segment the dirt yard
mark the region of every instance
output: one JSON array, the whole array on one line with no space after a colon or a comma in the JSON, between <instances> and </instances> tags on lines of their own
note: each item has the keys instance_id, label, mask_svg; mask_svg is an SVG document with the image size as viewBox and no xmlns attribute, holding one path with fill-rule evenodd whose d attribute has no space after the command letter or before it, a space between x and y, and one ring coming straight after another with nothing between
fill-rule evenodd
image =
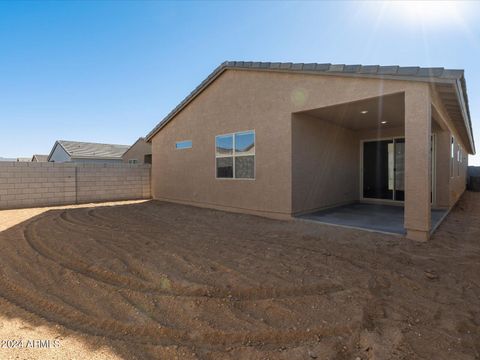
<instances>
[{"instance_id":1,"label":"dirt yard","mask_svg":"<svg viewBox=\"0 0 480 360\"><path fill-rule=\"evenodd\" d=\"M329 359L334 360L397 359L480 360L480 193L467 193L428 243L415 243L396 237L297 221L284 222L152 201L105 206L42 210L0 212L0 298L0 359ZM46 348L24 346L31 339L51 340L54 345ZM15 344L5 340L22 340L23 344L13 348Z\"/></svg>"}]
</instances>

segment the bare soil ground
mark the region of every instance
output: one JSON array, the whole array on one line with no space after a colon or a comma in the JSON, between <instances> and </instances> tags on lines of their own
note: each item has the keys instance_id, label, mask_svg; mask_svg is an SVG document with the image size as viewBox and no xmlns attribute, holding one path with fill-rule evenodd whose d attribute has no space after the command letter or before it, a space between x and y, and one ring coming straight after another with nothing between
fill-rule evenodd
<instances>
[{"instance_id":1,"label":"bare soil ground","mask_svg":"<svg viewBox=\"0 0 480 360\"><path fill-rule=\"evenodd\" d=\"M416 243L396 237L297 221L287 222L152 201L138 203L41 211L13 226L15 212L0 212L0 225L4 223L0 238L0 339L59 339L61 346L49 349L0 348L0 359L330 359L459 359L480 360L480 193L466 193L429 243Z\"/></svg>"}]
</instances>

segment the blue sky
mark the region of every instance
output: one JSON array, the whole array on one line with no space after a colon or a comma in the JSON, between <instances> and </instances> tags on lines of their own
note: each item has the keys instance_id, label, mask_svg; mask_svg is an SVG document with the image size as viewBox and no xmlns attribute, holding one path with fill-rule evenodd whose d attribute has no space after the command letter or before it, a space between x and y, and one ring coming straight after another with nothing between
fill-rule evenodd
<instances>
[{"instance_id":1,"label":"blue sky","mask_svg":"<svg viewBox=\"0 0 480 360\"><path fill-rule=\"evenodd\" d=\"M0 157L30 156L35 153L48 153L56 139L130 144L150 130L220 63L226 60L321 62L360 64L439 66L465 69L476 144L480 150L480 23L473 15L480 13L480 3L423 3L419 5L375 2L161 2L0 2ZM480 155L469 161L480 166Z\"/></svg>"}]
</instances>

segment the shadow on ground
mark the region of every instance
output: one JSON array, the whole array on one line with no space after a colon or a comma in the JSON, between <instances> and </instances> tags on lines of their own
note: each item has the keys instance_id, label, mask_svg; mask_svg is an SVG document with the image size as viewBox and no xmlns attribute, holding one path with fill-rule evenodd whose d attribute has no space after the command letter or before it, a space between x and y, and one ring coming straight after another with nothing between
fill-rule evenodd
<instances>
[{"instance_id":1,"label":"shadow on ground","mask_svg":"<svg viewBox=\"0 0 480 360\"><path fill-rule=\"evenodd\" d=\"M115 357L126 359L260 359L264 358L287 359L406 359L479 359L480 350L480 194L466 193L429 243L419 244L395 237L296 221L285 222L153 201L119 206L51 210L0 233L0 314L8 319L19 319L33 327L51 327L63 337L78 340L93 352L107 347Z\"/></svg>"}]
</instances>

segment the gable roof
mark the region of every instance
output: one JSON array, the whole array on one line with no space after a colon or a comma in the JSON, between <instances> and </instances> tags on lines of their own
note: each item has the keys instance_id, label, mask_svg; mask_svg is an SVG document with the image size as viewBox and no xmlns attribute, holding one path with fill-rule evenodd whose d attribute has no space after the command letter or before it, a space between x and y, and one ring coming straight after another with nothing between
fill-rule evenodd
<instances>
[{"instance_id":1,"label":"gable roof","mask_svg":"<svg viewBox=\"0 0 480 360\"><path fill-rule=\"evenodd\" d=\"M41 162L47 162L48 160L49 155L44 155L34 154L32 157L31 161L34 161L36 158L36 161Z\"/></svg>"},{"instance_id":2,"label":"gable roof","mask_svg":"<svg viewBox=\"0 0 480 360\"><path fill-rule=\"evenodd\" d=\"M151 132L147 134L146 141L150 142L154 135L160 131L172 118L184 108L219 76L225 71L229 69L283 72L291 72L311 74L357 77L404 80L452 84L457 87L460 106L466 127L473 152L475 152L475 147L472 133L472 129L465 78L464 77L464 70L454 69L446 69L442 67L420 67L416 66L404 67L395 65L391 66L369 65L353 65L322 63L301 63L279 62L256 62L234 61L226 61L220 65L205 79L163 119L157 124Z\"/></svg>"},{"instance_id":3,"label":"gable roof","mask_svg":"<svg viewBox=\"0 0 480 360\"><path fill-rule=\"evenodd\" d=\"M52 149L51 153L49 154L48 158L49 160L57 145L61 146L65 151L72 159L78 158L85 159L83 158L100 159L121 159L123 154L129 147L129 145L106 144L98 143L81 142L73 141L57 140Z\"/></svg>"},{"instance_id":4,"label":"gable roof","mask_svg":"<svg viewBox=\"0 0 480 360\"><path fill-rule=\"evenodd\" d=\"M151 144L147 143L144 137L140 137L124 152L125 153L121 155L124 156L133 148L138 144L136 143L143 142L144 142L149 145Z\"/></svg>"}]
</instances>

